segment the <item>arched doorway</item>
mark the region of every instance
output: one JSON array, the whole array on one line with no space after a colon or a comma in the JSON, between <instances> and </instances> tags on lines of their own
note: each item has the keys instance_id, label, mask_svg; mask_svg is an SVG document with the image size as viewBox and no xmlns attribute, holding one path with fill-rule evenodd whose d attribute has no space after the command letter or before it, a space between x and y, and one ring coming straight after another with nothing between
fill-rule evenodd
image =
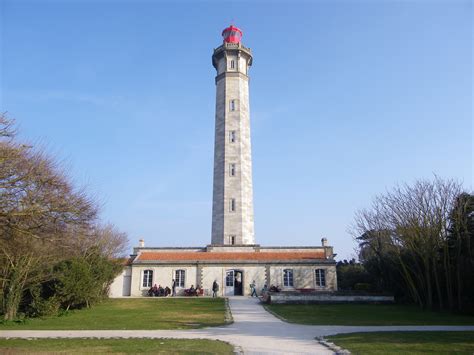
<instances>
[{"instance_id":1,"label":"arched doorway","mask_svg":"<svg viewBox=\"0 0 474 355\"><path fill-rule=\"evenodd\" d=\"M243 272L242 270L227 270L226 272L225 289L225 296L242 296L243 294L243 287L244 283Z\"/></svg>"}]
</instances>

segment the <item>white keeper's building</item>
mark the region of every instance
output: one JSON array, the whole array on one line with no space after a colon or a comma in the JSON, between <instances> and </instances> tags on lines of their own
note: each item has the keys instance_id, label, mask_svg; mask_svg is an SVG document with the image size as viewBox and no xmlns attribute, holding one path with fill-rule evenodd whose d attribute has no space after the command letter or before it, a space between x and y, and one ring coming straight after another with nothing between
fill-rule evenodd
<instances>
[{"instance_id":1,"label":"white keeper's building","mask_svg":"<svg viewBox=\"0 0 474 355\"><path fill-rule=\"evenodd\" d=\"M321 246L264 247L255 243L254 226L249 94L249 69L252 64L252 52L241 43L242 31L231 25L222 32L223 44L214 50L212 62L216 70L216 102L212 231L211 244L204 247L165 248L145 247L143 239L135 249L123 273L116 278L110 289L110 297L144 296L154 284L171 287L173 278L177 281L177 294L182 294L187 287L199 285L204 289L206 295L210 295L213 282L218 281L220 296L251 294L249 284L254 280L258 290L271 285L279 286L284 290L337 291L335 254L324 237Z\"/></svg>"}]
</instances>

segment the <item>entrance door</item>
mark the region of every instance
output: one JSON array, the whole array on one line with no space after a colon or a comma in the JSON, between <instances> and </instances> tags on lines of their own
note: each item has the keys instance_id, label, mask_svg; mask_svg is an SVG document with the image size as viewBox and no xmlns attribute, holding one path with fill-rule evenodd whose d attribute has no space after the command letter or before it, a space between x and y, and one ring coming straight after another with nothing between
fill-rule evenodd
<instances>
[{"instance_id":1,"label":"entrance door","mask_svg":"<svg viewBox=\"0 0 474 355\"><path fill-rule=\"evenodd\" d=\"M243 272L239 270L229 270L226 272L225 289L225 296L243 295Z\"/></svg>"},{"instance_id":2,"label":"entrance door","mask_svg":"<svg viewBox=\"0 0 474 355\"><path fill-rule=\"evenodd\" d=\"M233 296L234 294L234 270L228 270L226 273L225 287L224 294L225 292L225 296Z\"/></svg>"},{"instance_id":3,"label":"entrance door","mask_svg":"<svg viewBox=\"0 0 474 355\"><path fill-rule=\"evenodd\" d=\"M234 295L238 296L242 296L243 294L243 272L238 270L234 270Z\"/></svg>"},{"instance_id":4,"label":"entrance door","mask_svg":"<svg viewBox=\"0 0 474 355\"><path fill-rule=\"evenodd\" d=\"M125 275L123 279L122 294L122 296L130 296L131 290L131 275Z\"/></svg>"}]
</instances>

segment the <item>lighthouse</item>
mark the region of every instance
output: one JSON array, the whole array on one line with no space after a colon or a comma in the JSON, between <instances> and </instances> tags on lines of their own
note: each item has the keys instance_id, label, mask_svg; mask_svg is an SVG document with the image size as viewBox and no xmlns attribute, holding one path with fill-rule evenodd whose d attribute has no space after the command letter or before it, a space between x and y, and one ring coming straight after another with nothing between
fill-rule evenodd
<instances>
[{"instance_id":1,"label":"lighthouse","mask_svg":"<svg viewBox=\"0 0 474 355\"><path fill-rule=\"evenodd\" d=\"M212 231L211 244L216 245L255 245L254 225L252 171L249 97L249 69L252 64L252 51L241 43L243 31L232 25L222 31L223 43L213 51L212 63L217 72L215 78L216 92L214 163L213 188Z\"/></svg>"},{"instance_id":2,"label":"lighthouse","mask_svg":"<svg viewBox=\"0 0 474 355\"><path fill-rule=\"evenodd\" d=\"M212 243L203 247L146 247L143 238L134 250L122 274L116 278L111 287L111 297L134 296L146 296L152 285L159 281L162 285L175 285L177 295L185 295L192 285L201 285L202 294L211 294L216 281L220 286L218 296L250 296L248 284L253 281L259 290L266 285L280 285L285 291L300 290L303 298L320 291L337 291L336 264L332 248L323 237L321 246L262 246L255 243L253 201L249 100L249 69L252 64L251 50L241 44L242 31L233 25L222 31L223 42L213 53L212 62L217 73L215 78L216 90L214 174L213 188Z\"/></svg>"}]
</instances>

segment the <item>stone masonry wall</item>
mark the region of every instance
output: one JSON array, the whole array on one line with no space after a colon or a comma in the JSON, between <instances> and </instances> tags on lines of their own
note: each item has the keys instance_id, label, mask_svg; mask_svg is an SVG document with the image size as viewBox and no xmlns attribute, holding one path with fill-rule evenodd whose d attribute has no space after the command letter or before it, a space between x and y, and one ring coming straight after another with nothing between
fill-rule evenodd
<instances>
[{"instance_id":1,"label":"stone masonry wall","mask_svg":"<svg viewBox=\"0 0 474 355\"><path fill-rule=\"evenodd\" d=\"M231 244L231 236L234 236L234 244L254 244L254 223L252 173L250 131L249 102L249 92L247 72L249 55L241 56L239 52L229 50L224 53L217 62L216 95L215 135L214 156L213 214L212 221L212 244ZM234 133L235 141L230 137ZM234 209L232 210L232 201L234 201Z\"/></svg>"},{"instance_id":2,"label":"stone masonry wall","mask_svg":"<svg viewBox=\"0 0 474 355\"><path fill-rule=\"evenodd\" d=\"M243 289L244 295L249 295L250 291L249 284L254 280L259 295L264 285L279 285L285 291L291 291L297 289L313 289L321 291L333 291L337 290L337 286L335 274L336 270L334 265L316 264L306 265L284 264L275 265L269 264L253 265L234 263L236 264L218 264L214 265L210 264L206 265L202 264L150 265L134 265L131 269L131 289L129 293L132 296L146 296L149 287L143 287L142 284L144 270L153 270L153 280L152 285L159 284L164 287L171 286L176 270L180 269L185 271L185 287L183 288L177 288L177 294L182 295L185 288L199 284L205 291L205 295L212 295L212 284L215 279L219 285L219 296L226 296L226 272L230 270L238 270L243 272ZM315 286L314 269L326 269L326 288L319 288ZM283 287L283 269L292 269L294 274L294 287L290 288ZM114 292L110 297L120 297L119 292ZM121 280L117 280L116 283L121 285Z\"/></svg>"}]
</instances>

